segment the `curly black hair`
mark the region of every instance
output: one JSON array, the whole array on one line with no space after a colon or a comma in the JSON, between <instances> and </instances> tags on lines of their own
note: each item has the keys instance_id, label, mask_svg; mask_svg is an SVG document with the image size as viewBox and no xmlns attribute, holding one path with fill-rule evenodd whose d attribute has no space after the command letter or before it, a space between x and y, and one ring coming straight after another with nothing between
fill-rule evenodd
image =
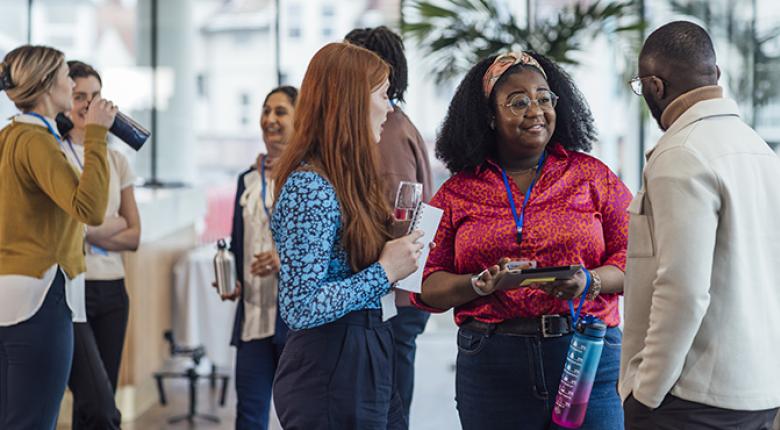
<instances>
[{"instance_id":1,"label":"curly black hair","mask_svg":"<svg viewBox=\"0 0 780 430\"><path fill-rule=\"evenodd\" d=\"M495 156L497 136L495 131L490 127L490 119L494 114L496 104L495 97L496 89L502 85L509 76L527 69L537 70L531 66L520 64L512 66L498 79L488 100L483 95L483 76L497 56L493 56L482 60L473 67L462 80L449 106L447 114L437 137L435 148L436 155L453 174L482 164L487 158ZM550 88L559 98L556 108L556 127L550 142L560 143L565 149L589 152L597 139L597 135L591 110L584 97L568 74L550 59L536 52L527 52L536 59L545 71Z\"/></svg>"},{"instance_id":2,"label":"curly black hair","mask_svg":"<svg viewBox=\"0 0 780 430\"><path fill-rule=\"evenodd\" d=\"M407 61L404 52L404 47L402 38L386 26L380 26L373 28L356 28L349 32L345 37L345 41L372 51L378 55L390 65L391 69L391 73L389 78L390 86L388 90L388 97L392 100L397 100L404 103L404 95L408 85L408 76Z\"/></svg>"}]
</instances>

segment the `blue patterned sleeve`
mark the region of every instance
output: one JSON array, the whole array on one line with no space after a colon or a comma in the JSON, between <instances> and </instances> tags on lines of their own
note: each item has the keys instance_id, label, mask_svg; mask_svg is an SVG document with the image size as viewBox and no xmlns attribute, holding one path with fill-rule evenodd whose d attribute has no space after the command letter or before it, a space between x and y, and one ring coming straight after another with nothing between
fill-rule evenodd
<instances>
[{"instance_id":1,"label":"blue patterned sleeve","mask_svg":"<svg viewBox=\"0 0 780 430\"><path fill-rule=\"evenodd\" d=\"M377 262L356 274L348 270L344 250L339 250L341 217L339 204L334 189L324 178L313 172L295 172L287 180L282 189L273 214L271 228L281 261L279 289L279 308L283 319L291 329L313 328L336 320L350 312L368 308L391 288L383 267Z\"/></svg>"}]
</instances>

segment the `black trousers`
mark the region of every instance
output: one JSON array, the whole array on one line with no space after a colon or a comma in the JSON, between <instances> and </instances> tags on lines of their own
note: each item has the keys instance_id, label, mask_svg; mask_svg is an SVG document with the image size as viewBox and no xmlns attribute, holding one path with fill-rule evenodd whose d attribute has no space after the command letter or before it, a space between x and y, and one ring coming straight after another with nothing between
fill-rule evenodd
<instances>
[{"instance_id":1,"label":"black trousers","mask_svg":"<svg viewBox=\"0 0 780 430\"><path fill-rule=\"evenodd\" d=\"M759 411L743 411L724 409L684 400L668 394L659 407L653 410L650 409L638 401L631 394L624 403L625 430L772 430L773 421L778 411L777 408Z\"/></svg>"},{"instance_id":2,"label":"black trousers","mask_svg":"<svg viewBox=\"0 0 780 430\"><path fill-rule=\"evenodd\" d=\"M396 388L394 378L394 364L395 356L392 331L389 322L382 322L380 310L363 310L350 313L338 320L315 328L290 332L281 357L274 382L273 393L274 404L282 426L286 430L397 430L407 428L401 401Z\"/></svg>"},{"instance_id":3,"label":"black trousers","mask_svg":"<svg viewBox=\"0 0 780 430\"><path fill-rule=\"evenodd\" d=\"M123 279L105 281L86 281L86 301L87 323L74 323L74 351L72 368L68 385L73 394L73 430L96 429L107 430L120 428L121 416L114 399L128 318L129 302Z\"/></svg>"}]
</instances>

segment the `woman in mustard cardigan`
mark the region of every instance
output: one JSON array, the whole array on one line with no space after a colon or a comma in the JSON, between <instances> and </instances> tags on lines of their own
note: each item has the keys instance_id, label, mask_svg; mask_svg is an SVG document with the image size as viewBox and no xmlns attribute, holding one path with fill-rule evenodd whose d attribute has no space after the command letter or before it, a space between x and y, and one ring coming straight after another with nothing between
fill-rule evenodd
<instances>
[{"instance_id":1,"label":"woman in mustard cardigan","mask_svg":"<svg viewBox=\"0 0 780 430\"><path fill-rule=\"evenodd\" d=\"M0 429L54 429L61 399L67 382L73 353L73 321L85 321L84 286L84 224L101 225L107 207L109 178L106 135L118 109L110 101L98 99L93 101L87 114L83 173L77 174L60 149L62 138L57 131L54 119L57 114L71 110L73 84L62 52L49 47L24 45L8 53L0 65L0 87L22 113L0 131Z\"/></svg>"}]
</instances>

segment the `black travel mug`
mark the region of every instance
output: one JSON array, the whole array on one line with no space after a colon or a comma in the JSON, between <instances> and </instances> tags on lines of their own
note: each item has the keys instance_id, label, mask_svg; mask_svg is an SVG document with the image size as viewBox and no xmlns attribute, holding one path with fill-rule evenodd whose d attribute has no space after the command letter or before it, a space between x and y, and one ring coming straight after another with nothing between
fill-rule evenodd
<instances>
[{"instance_id":1,"label":"black travel mug","mask_svg":"<svg viewBox=\"0 0 780 430\"><path fill-rule=\"evenodd\" d=\"M120 112L117 112L115 119L109 131L136 151L140 150L152 133L128 116ZM73 123L65 114L59 113L56 117L57 129L63 137L73 128Z\"/></svg>"}]
</instances>

